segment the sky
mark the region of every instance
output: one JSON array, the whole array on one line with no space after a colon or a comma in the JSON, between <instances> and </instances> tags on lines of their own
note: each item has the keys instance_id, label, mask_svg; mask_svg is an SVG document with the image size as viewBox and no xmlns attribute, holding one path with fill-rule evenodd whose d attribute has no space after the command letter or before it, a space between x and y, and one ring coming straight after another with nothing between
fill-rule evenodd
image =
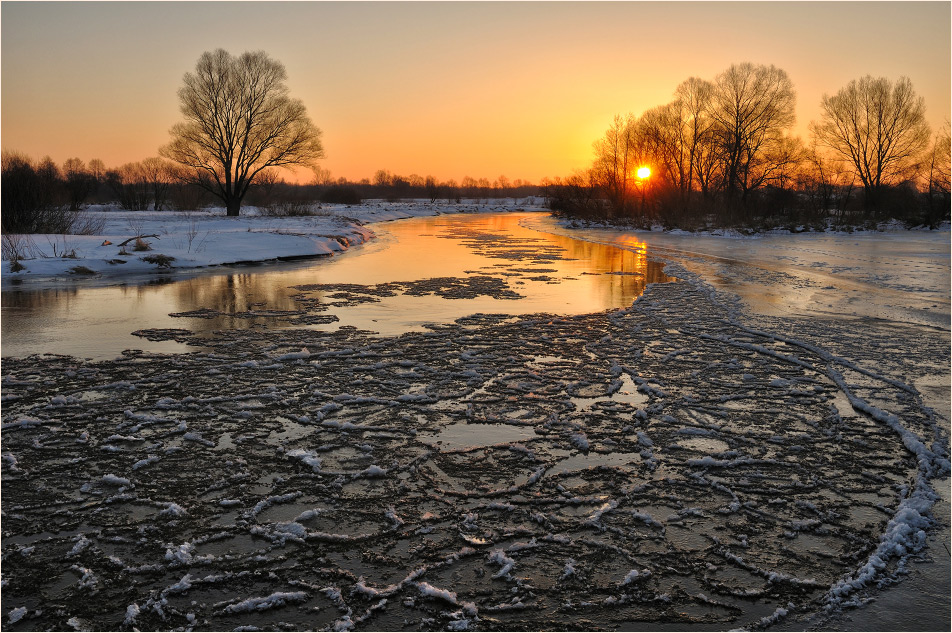
<instances>
[{"instance_id":1,"label":"sky","mask_svg":"<svg viewBox=\"0 0 952 633\"><path fill-rule=\"evenodd\" d=\"M177 90L202 53L222 47L234 54L261 49L286 66L291 95L302 100L313 122L322 130L326 157L320 164L335 178L370 179L377 170L459 180L465 176L532 181L564 175L591 165L592 143L604 133L615 114L635 113L669 102L678 84L692 76L711 79L734 63L772 64L787 71L797 92L797 132L807 141L809 121L819 119L821 98L868 74L893 79L907 75L926 103L927 117L935 130L950 116L951 2L179 2L4 2L0 9L0 146L35 157L101 159L110 167L156 155L169 138L168 129L180 119Z\"/></svg>"}]
</instances>

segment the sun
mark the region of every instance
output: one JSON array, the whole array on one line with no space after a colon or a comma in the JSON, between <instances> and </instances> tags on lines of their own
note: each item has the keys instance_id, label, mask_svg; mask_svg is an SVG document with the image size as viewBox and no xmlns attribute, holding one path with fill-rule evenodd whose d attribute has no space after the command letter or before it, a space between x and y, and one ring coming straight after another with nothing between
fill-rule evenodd
<instances>
[{"instance_id":1,"label":"sun","mask_svg":"<svg viewBox=\"0 0 952 633\"><path fill-rule=\"evenodd\" d=\"M649 177L651 172L650 168L646 166L638 167L636 174L639 179L645 179Z\"/></svg>"}]
</instances>

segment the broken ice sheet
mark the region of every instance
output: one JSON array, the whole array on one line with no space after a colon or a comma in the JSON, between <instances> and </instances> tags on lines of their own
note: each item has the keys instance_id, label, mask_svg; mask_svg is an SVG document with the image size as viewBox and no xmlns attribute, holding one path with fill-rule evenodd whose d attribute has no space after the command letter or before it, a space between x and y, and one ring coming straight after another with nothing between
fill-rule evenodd
<instances>
[{"instance_id":1,"label":"broken ice sheet","mask_svg":"<svg viewBox=\"0 0 952 633\"><path fill-rule=\"evenodd\" d=\"M949 353L909 332L840 330L837 349L828 343L830 325L790 320L770 332L738 324L717 298L686 283L655 286L629 309L612 313L477 320L387 339L351 332L225 330L205 341L210 350L187 356L137 355L93 363L51 356L4 360L5 392L3 441L4 609L36 628L120 628L237 627L321 629L463 628L557 628L572 620L613 629L640 623L726 628L753 625L790 603L798 613L817 609L898 568L903 551L914 551L928 522L929 478L943 472L946 444L934 417L893 370L864 355L870 337L901 339L924 355ZM71 406L69 398L91 393L109 393ZM40 392L62 395L64 404L53 403Z\"/></svg>"}]
</instances>

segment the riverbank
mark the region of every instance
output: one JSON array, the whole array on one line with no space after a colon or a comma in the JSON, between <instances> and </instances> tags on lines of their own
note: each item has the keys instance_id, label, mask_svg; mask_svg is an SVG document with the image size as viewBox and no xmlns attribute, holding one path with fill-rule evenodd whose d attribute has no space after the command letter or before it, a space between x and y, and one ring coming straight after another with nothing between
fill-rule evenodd
<instances>
[{"instance_id":1,"label":"riverbank","mask_svg":"<svg viewBox=\"0 0 952 633\"><path fill-rule=\"evenodd\" d=\"M374 238L374 232L367 224L410 218L463 213L496 213L520 210L543 210L540 198L493 200L485 203L469 201L458 204L432 203L427 201L389 202L369 200L359 205L321 205L312 210L313 215L277 217L251 207L235 218L225 217L223 209L181 212L169 211L129 211L92 208L85 211L94 225L101 222L103 228L94 235L40 235L4 236L2 271L4 284L30 282L31 286L82 279L111 281L129 276L192 270L206 267L328 257ZM135 236L149 236L137 241Z\"/></svg>"},{"instance_id":2,"label":"riverbank","mask_svg":"<svg viewBox=\"0 0 952 633\"><path fill-rule=\"evenodd\" d=\"M803 234L854 235L873 234L898 231L930 231L949 232L952 225L949 221L944 221L934 229L924 225L909 226L898 220L893 220L865 225L835 225L829 222L824 226L808 225L761 227L757 228L745 227L714 227L706 226L702 228L688 229L677 227L667 227L657 224L647 227L630 223L574 218L563 216L558 216L561 225L569 229L600 229L624 232L639 232L679 236L741 238L793 235Z\"/></svg>"}]
</instances>

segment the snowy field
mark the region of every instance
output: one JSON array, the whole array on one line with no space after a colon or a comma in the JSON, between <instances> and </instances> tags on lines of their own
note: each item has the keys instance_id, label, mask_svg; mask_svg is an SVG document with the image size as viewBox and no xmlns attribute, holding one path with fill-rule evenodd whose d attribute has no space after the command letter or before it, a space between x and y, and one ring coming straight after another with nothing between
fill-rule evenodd
<instances>
[{"instance_id":1,"label":"snowy field","mask_svg":"<svg viewBox=\"0 0 952 633\"><path fill-rule=\"evenodd\" d=\"M2 272L4 285L17 280L38 283L60 280L98 280L103 283L115 283L116 279L177 269L191 269L231 264L329 256L371 239L374 233L362 224L454 213L498 212L518 208L541 209L541 199L531 198L519 200L503 200L482 204L476 202L453 204L421 202L395 203L368 201L359 205L316 205L312 216L275 217L263 214L256 207L245 208L237 219L225 217L223 209L183 212L139 212L93 208L87 211L91 219L104 219L104 228L95 235L25 235L21 245L23 270L11 272L9 249L3 251ZM143 239L149 250L137 250L135 241L119 245L137 235L157 236ZM157 255L174 258L165 268L146 260Z\"/></svg>"},{"instance_id":2,"label":"snowy field","mask_svg":"<svg viewBox=\"0 0 952 633\"><path fill-rule=\"evenodd\" d=\"M152 333L193 345L202 352L172 355L130 351L115 359L92 362L53 354L3 360L3 621L5 630L504 630L701 629L836 627L843 607L861 605L908 570L929 540L937 487L948 488L948 289L922 277L896 293L931 293L919 319L877 316L831 303L808 258L785 270L760 264L762 252L727 263L728 252L685 251L645 236L618 246L663 255L677 281L651 284L630 307L591 314L476 314L394 337L347 327L324 331L274 326L263 314L254 327L197 333L188 328ZM458 284L418 282L384 289L396 293L496 293L514 292L521 275L551 275L546 283L571 283L547 272L570 251L507 233L502 225L479 236L450 228L437 238L457 239L497 263L460 274ZM305 287L298 301L317 312L325 302L368 306L383 297L380 285L352 284L328 299ZM756 310L742 298L757 288L817 290L791 310ZM855 264L846 282L888 286L899 272ZM915 628L948 628L946 612L908 615ZM903 303L887 291L871 306ZM907 269L932 262L931 257L908 257Z\"/></svg>"}]
</instances>

